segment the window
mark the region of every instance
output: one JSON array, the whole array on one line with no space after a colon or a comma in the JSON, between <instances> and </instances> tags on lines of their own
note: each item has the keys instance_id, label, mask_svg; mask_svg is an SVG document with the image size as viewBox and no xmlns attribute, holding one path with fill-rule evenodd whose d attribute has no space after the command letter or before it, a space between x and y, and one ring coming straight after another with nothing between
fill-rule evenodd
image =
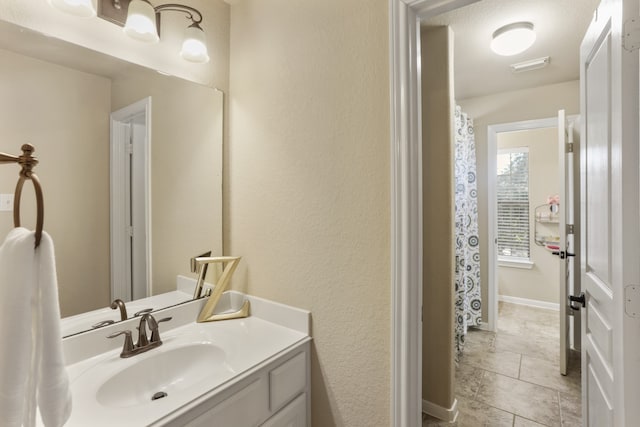
<instances>
[{"instance_id":1,"label":"window","mask_svg":"<svg viewBox=\"0 0 640 427\"><path fill-rule=\"evenodd\" d=\"M519 260L528 261L530 257L530 240L529 219L528 148L505 149L498 150L497 163L497 199L498 255L499 259L515 261Z\"/></svg>"}]
</instances>

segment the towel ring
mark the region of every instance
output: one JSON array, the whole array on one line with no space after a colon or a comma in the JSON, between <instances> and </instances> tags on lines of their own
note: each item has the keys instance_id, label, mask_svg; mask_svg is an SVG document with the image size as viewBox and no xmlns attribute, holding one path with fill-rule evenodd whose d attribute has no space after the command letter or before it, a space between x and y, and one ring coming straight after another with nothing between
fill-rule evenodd
<instances>
[{"instance_id":1,"label":"towel ring","mask_svg":"<svg viewBox=\"0 0 640 427\"><path fill-rule=\"evenodd\" d=\"M23 154L19 156L13 156L0 153L0 163L5 163L10 162L19 163L21 167L20 177L16 186L14 198L14 207L13 211L14 217L14 227L20 227L20 203L23 186L25 181L29 178L33 183L36 195L37 209L37 218L35 236L35 247L37 248L40 244L43 228L44 210L43 195L41 185L37 176L32 170L38 163L38 159L31 155L36 149L30 144L25 144L21 147Z\"/></svg>"}]
</instances>

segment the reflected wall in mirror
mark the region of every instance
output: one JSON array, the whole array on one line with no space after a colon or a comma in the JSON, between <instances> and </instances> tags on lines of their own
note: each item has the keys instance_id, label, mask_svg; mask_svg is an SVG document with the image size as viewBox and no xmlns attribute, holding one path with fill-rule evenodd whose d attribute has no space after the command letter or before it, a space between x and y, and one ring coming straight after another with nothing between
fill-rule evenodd
<instances>
[{"instance_id":1,"label":"reflected wall in mirror","mask_svg":"<svg viewBox=\"0 0 640 427\"><path fill-rule=\"evenodd\" d=\"M3 68L0 83L0 151L18 155L22 143L31 142L41 163L35 168L43 186L45 205L44 229L52 236L55 246L61 313L64 317L107 306L111 303L110 282L110 113L147 97L151 99L149 155L149 242L150 252L148 262L150 293L154 295L175 290L177 275L193 276L189 268L189 258L211 249L214 255L222 255L222 155L223 93L215 89L165 75L0 21L0 62ZM22 222L32 229L35 223L35 199L32 188L25 186L22 202ZM0 167L0 194L13 194L18 175L18 167ZM0 211L0 233L6 235L13 226L12 213Z\"/></svg>"}]
</instances>

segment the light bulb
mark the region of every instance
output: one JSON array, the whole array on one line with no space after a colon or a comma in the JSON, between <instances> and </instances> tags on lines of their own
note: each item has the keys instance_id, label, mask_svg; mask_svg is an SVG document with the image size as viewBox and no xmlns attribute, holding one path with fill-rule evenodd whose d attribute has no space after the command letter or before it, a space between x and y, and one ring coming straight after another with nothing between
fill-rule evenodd
<instances>
[{"instance_id":1,"label":"light bulb","mask_svg":"<svg viewBox=\"0 0 640 427\"><path fill-rule=\"evenodd\" d=\"M183 59L193 62L200 63L205 63L209 61L208 51L207 48L204 31L202 29L197 23L194 23L186 29L181 51L180 54Z\"/></svg>"},{"instance_id":2,"label":"light bulb","mask_svg":"<svg viewBox=\"0 0 640 427\"><path fill-rule=\"evenodd\" d=\"M125 22L124 32L131 37L144 42L157 43L159 38L156 26L156 20L155 11L152 5L146 1L140 0L132 0L129 5L126 23Z\"/></svg>"}]
</instances>

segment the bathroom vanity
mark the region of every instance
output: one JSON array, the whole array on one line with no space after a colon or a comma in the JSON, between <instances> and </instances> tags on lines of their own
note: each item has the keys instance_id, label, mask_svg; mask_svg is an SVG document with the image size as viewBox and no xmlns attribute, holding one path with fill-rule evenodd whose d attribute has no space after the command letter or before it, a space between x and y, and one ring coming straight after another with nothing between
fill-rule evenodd
<instances>
[{"instance_id":1,"label":"bathroom vanity","mask_svg":"<svg viewBox=\"0 0 640 427\"><path fill-rule=\"evenodd\" d=\"M136 318L84 333L64 338L63 343L73 398L73 412L66 426L192 426L270 426L310 426L310 361L309 312L231 291L225 294L219 304L220 311L232 310L246 299L251 302L251 314L248 318L197 324L195 320L205 301L197 300L154 312L156 319L171 317L170 321L162 322L160 326L162 345L147 352L127 358L121 358L123 336L108 340L107 335L123 330L130 330L135 337L140 319Z\"/></svg>"}]
</instances>

